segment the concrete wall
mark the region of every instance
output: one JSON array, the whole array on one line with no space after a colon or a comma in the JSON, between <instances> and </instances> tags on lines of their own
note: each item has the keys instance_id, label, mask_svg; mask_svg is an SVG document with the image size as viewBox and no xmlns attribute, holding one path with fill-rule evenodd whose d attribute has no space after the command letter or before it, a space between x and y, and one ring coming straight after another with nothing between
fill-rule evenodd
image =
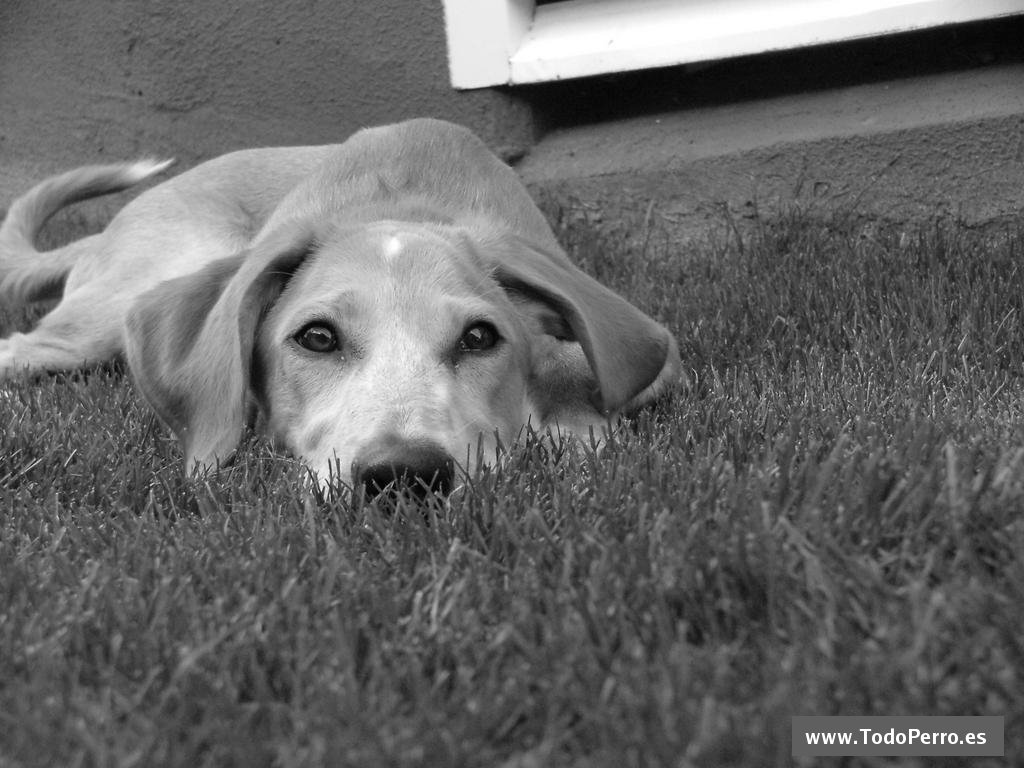
<instances>
[{"instance_id":1,"label":"concrete wall","mask_svg":"<svg viewBox=\"0 0 1024 768\"><path fill-rule=\"evenodd\" d=\"M532 140L531 112L519 99L496 90L459 93L449 87L442 10L440 0L219 0L212 2L113 0L4 0L0 5L0 190L5 198L42 174L85 162L150 155L175 156L185 163L243 146L334 142L363 126L424 114L455 119L473 128L495 146L515 154Z\"/></svg>"},{"instance_id":2,"label":"concrete wall","mask_svg":"<svg viewBox=\"0 0 1024 768\"><path fill-rule=\"evenodd\" d=\"M1 0L0 13L0 207L46 174L85 163L148 156L176 156L184 166L228 150L248 146L335 142L363 126L427 114L467 124L507 158L527 154L518 170L549 212L599 225L640 226L652 220L685 240L792 206L911 222L946 215L977 225L1016 218L1024 205L1024 18L715 63L527 87L458 92L449 87L441 0L147 0ZM113 199L90 205L87 218L99 220L122 201Z\"/></svg>"}]
</instances>

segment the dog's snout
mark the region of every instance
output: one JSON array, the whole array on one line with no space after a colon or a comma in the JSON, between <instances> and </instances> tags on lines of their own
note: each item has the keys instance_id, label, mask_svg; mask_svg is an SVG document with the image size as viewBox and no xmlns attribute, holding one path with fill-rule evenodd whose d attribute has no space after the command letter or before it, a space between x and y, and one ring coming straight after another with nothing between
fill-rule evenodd
<instances>
[{"instance_id":1,"label":"dog's snout","mask_svg":"<svg viewBox=\"0 0 1024 768\"><path fill-rule=\"evenodd\" d=\"M352 476L356 485L362 485L368 495L378 495L387 488L407 490L419 496L429 491L445 494L451 490L454 474L454 460L442 447L430 441L408 441L393 435L377 442L354 461L352 467Z\"/></svg>"}]
</instances>

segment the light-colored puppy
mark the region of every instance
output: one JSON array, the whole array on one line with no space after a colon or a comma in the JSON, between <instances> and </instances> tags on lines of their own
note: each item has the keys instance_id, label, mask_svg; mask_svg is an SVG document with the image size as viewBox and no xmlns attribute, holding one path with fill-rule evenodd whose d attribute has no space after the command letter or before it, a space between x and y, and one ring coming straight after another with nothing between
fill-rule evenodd
<instances>
[{"instance_id":1,"label":"light-colored puppy","mask_svg":"<svg viewBox=\"0 0 1024 768\"><path fill-rule=\"evenodd\" d=\"M5 304L63 297L32 331L0 340L0 379L23 370L65 370L125 354L135 380L148 402L181 440L188 469L227 462L254 412L272 437L321 476L378 489L394 479L419 480L443 491L451 485L456 464L472 471L480 457L493 459L497 440L513 441L527 423L585 434L615 416L649 403L681 375L676 342L666 329L572 265L515 174L464 128L436 120L415 120L359 132L341 145L245 150L211 160L153 188L126 205L102 232L42 254L31 244L46 218L68 202L130 186L163 171L168 164L151 162L83 168L43 182L13 204L0 231L0 298Z\"/></svg>"}]
</instances>

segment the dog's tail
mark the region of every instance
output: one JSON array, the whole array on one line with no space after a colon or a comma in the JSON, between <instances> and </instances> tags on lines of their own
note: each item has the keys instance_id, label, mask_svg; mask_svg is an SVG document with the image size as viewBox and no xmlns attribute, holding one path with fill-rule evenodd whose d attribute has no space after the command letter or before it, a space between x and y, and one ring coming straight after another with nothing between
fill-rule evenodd
<instances>
[{"instance_id":1,"label":"dog's tail","mask_svg":"<svg viewBox=\"0 0 1024 768\"><path fill-rule=\"evenodd\" d=\"M67 273L94 236L81 239L60 248L44 252L38 251L35 244L38 233L47 220L61 208L75 202L125 189L164 171L175 161L144 160L139 162L84 167L46 179L12 203L0 229L0 303L17 304L57 297L61 294Z\"/></svg>"}]
</instances>

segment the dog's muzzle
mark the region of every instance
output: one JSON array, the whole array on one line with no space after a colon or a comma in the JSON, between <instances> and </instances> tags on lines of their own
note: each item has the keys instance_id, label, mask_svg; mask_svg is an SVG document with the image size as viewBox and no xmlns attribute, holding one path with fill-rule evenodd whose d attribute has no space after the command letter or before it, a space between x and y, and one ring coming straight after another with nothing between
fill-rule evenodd
<instances>
[{"instance_id":1,"label":"dog's muzzle","mask_svg":"<svg viewBox=\"0 0 1024 768\"><path fill-rule=\"evenodd\" d=\"M446 494L451 491L454 475L454 460L441 446L427 440L408 441L395 435L388 435L375 443L355 459L352 465L352 475L354 487L364 487L367 497L377 496L386 491L400 492L405 491L415 496L422 497L429 493Z\"/></svg>"}]
</instances>

